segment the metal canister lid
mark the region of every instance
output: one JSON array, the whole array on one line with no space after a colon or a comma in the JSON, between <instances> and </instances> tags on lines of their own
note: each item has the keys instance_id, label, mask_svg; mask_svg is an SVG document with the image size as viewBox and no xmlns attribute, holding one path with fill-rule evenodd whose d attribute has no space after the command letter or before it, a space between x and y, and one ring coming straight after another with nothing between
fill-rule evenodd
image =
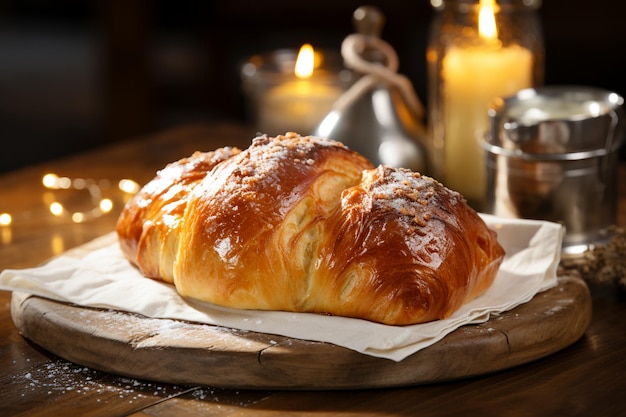
<instances>
[{"instance_id":1,"label":"metal canister lid","mask_svg":"<svg viewBox=\"0 0 626 417\"><path fill-rule=\"evenodd\" d=\"M545 160L575 160L602 156L617 150L623 141L623 109L624 99L617 93L594 87L578 86L545 86L543 87L525 89L510 97L495 99L488 111L490 122L490 130L486 135L483 145L488 152L526 159Z\"/></svg>"}]
</instances>

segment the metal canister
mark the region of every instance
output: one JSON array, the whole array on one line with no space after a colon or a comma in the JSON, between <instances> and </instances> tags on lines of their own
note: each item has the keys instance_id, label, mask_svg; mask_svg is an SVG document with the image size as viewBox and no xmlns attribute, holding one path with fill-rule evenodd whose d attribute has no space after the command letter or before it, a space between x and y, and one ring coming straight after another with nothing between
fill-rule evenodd
<instances>
[{"instance_id":1,"label":"metal canister","mask_svg":"<svg viewBox=\"0 0 626 417\"><path fill-rule=\"evenodd\" d=\"M546 220L562 223L565 227L563 253L578 254L593 245L610 238L608 230L616 222L617 202L617 171L624 130L623 113L624 99L619 94L598 88L582 86L546 86L522 90L513 96L496 99L488 111L490 128L482 144L486 151L487 171L487 212L504 217Z\"/></svg>"}]
</instances>

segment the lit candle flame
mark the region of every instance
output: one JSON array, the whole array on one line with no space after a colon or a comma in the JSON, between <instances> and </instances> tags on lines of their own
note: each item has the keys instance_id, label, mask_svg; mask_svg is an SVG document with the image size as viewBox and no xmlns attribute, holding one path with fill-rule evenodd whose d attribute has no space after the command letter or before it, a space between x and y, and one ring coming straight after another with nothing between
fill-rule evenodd
<instances>
[{"instance_id":1,"label":"lit candle flame","mask_svg":"<svg viewBox=\"0 0 626 417\"><path fill-rule=\"evenodd\" d=\"M498 38L498 33L496 25L495 14L496 4L495 0L480 0L479 19L478 23L480 36L485 39L494 40Z\"/></svg>"},{"instance_id":2,"label":"lit candle flame","mask_svg":"<svg viewBox=\"0 0 626 417\"><path fill-rule=\"evenodd\" d=\"M315 65L315 53L313 47L309 44L304 44L300 49L297 57L294 71L296 76L299 78L308 78L312 75Z\"/></svg>"}]
</instances>

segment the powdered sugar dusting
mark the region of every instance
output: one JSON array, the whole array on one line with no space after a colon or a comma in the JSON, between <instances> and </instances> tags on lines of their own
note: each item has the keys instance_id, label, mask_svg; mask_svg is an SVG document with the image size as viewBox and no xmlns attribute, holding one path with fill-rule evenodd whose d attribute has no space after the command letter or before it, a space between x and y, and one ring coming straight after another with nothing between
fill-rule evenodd
<instances>
[{"instance_id":1,"label":"powdered sugar dusting","mask_svg":"<svg viewBox=\"0 0 626 417\"><path fill-rule=\"evenodd\" d=\"M454 193L444 187L434 179L406 169L386 166L379 166L377 169L369 172L369 190L373 199L372 204L374 209L391 210L402 216L409 218L413 226L426 227L430 219L431 214L427 207L437 192L445 192Z\"/></svg>"},{"instance_id":2,"label":"powdered sugar dusting","mask_svg":"<svg viewBox=\"0 0 626 417\"><path fill-rule=\"evenodd\" d=\"M267 395L260 391L251 395L247 392L220 388L216 389L203 386L187 386L171 383L149 381L100 371L53 356L43 363L39 360L31 362L31 358L14 358L13 365L19 372L13 370L11 383L17 386L22 396L15 406L31 410L31 399L46 394L52 399L62 397L65 402L80 398L81 404L93 400L94 406L119 405L122 400L134 407L145 407L168 399L177 398L193 401L185 405L197 408L215 407L214 403L232 404L242 406L252 404ZM261 352L267 348L291 343L290 339L284 341L271 335L253 333L245 330L189 322L171 319L149 318L142 315L109 309L83 308L76 312L70 312L72 318L76 319L76 326L84 325L90 333L97 333L99 337L123 342L129 335L133 335L129 343L134 350L153 344L157 347L169 346L162 341L171 342L171 346L186 346L210 348L216 344L216 339L224 338L224 343L217 343L220 347L236 339L240 345L246 340L251 352Z\"/></svg>"},{"instance_id":3,"label":"powdered sugar dusting","mask_svg":"<svg viewBox=\"0 0 626 417\"><path fill-rule=\"evenodd\" d=\"M19 386L22 401L16 400L16 404L21 403L31 409L30 399L31 395L41 396L42 391L52 398L61 397L66 401L80 397L82 404L86 401L93 401L94 407L106 405L119 407L120 400L129 404L143 407L152 404L156 404L164 400L175 398L185 398L196 400L186 405L198 408L207 408L212 403L231 404L241 406L252 404L268 394L261 391L250 396L247 392L217 388L166 384L113 375L69 362L62 359L55 359L46 363L17 374L12 377L11 383Z\"/></svg>"},{"instance_id":4,"label":"powdered sugar dusting","mask_svg":"<svg viewBox=\"0 0 626 417\"><path fill-rule=\"evenodd\" d=\"M22 397L27 397L30 392L40 392L44 391L51 396L70 394L74 395L91 396L96 403L107 403L112 393L119 399L127 399L129 403L156 396L164 398L172 398L190 389L180 386L141 381L133 378L117 377L60 359L56 359L29 371L13 376L12 383L22 386Z\"/></svg>"},{"instance_id":5,"label":"powdered sugar dusting","mask_svg":"<svg viewBox=\"0 0 626 417\"><path fill-rule=\"evenodd\" d=\"M315 162L311 155L318 147L333 147L346 148L342 143L331 139L322 138L314 136L301 136L293 132L289 132L284 135L280 135L275 137L261 136L254 139L248 151L252 156L251 163L255 170L244 174L260 176L271 175L274 170L276 165L289 161L306 165L313 165ZM257 149L261 150L259 153Z\"/></svg>"},{"instance_id":6,"label":"powdered sugar dusting","mask_svg":"<svg viewBox=\"0 0 626 417\"><path fill-rule=\"evenodd\" d=\"M243 200L248 208L254 209L270 202L274 202L277 196L285 196L289 191L285 176L300 173L301 177L314 169L319 151L329 147L347 149L341 142L313 136L301 136L293 132L289 132L284 135L273 137L266 135L254 138L251 145L247 149L225 163L222 169L216 169L206 178L201 187L196 188L195 194L201 199L207 199L207 196L216 196L223 205L234 205Z\"/></svg>"}]
</instances>

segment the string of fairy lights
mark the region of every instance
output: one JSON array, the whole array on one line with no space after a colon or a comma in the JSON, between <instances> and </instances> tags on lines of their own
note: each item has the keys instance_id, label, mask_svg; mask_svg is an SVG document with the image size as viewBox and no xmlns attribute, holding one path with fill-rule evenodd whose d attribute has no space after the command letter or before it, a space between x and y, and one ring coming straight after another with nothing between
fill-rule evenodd
<instances>
[{"instance_id":1,"label":"string of fairy lights","mask_svg":"<svg viewBox=\"0 0 626 417\"><path fill-rule=\"evenodd\" d=\"M57 218L65 218L74 223L81 223L98 218L111 212L115 205L114 199L106 196L103 191L113 189L122 193L122 199L128 198L140 190L140 185L132 179L120 179L114 188L110 180L98 180L82 178L72 178L52 173L46 173L42 178L41 182L44 188L43 201L50 214ZM63 201L63 191L85 192L88 199L81 198L81 204L69 204ZM0 212L0 227L11 227L19 217L20 213L13 214L8 212Z\"/></svg>"}]
</instances>

